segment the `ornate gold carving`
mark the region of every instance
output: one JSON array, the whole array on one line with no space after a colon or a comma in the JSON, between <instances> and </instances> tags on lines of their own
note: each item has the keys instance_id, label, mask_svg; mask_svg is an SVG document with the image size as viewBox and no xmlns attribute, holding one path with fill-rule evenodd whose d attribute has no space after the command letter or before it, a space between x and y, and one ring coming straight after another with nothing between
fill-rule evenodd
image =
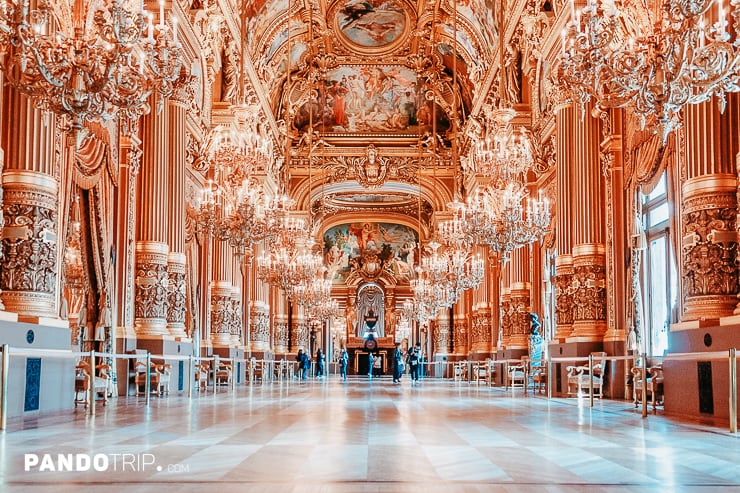
<instances>
[{"instance_id":1,"label":"ornate gold carving","mask_svg":"<svg viewBox=\"0 0 740 493\"><path fill-rule=\"evenodd\" d=\"M437 354L447 354L449 346L450 329L448 320L440 320L438 319L435 324L434 329L434 352Z\"/></svg>"},{"instance_id":2,"label":"ornate gold carving","mask_svg":"<svg viewBox=\"0 0 740 493\"><path fill-rule=\"evenodd\" d=\"M510 299L510 310L509 314L510 334L510 338L506 348L512 347L521 348L527 347L530 325L530 297L529 288L525 289L512 289Z\"/></svg>"},{"instance_id":3,"label":"ornate gold carving","mask_svg":"<svg viewBox=\"0 0 740 493\"><path fill-rule=\"evenodd\" d=\"M233 313L233 305L231 297L231 287L228 282L218 281L213 283L211 291L211 303L210 307L211 323L211 336L214 344L229 345L231 342L231 328Z\"/></svg>"},{"instance_id":4,"label":"ornate gold carving","mask_svg":"<svg viewBox=\"0 0 740 493\"><path fill-rule=\"evenodd\" d=\"M134 315L137 332L153 335L159 335L166 334L167 306L169 276L167 270L167 245L154 242L139 242L136 247L136 261Z\"/></svg>"},{"instance_id":5,"label":"ornate gold carving","mask_svg":"<svg viewBox=\"0 0 740 493\"><path fill-rule=\"evenodd\" d=\"M737 252L737 235L735 228L737 205L733 192L726 193L709 193L684 200L683 217L683 258L682 281L684 300L684 312L682 320L687 321L704 317L715 318L732 314L736 300L735 295L738 291L738 273L735 263Z\"/></svg>"},{"instance_id":6,"label":"ornate gold carving","mask_svg":"<svg viewBox=\"0 0 740 493\"><path fill-rule=\"evenodd\" d=\"M51 177L37 173L6 171L3 177L4 201L2 206L4 222L2 230L2 253L0 257L0 288L8 310L19 314L35 316L56 316L55 305L55 294L57 270L56 206L56 181Z\"/></svg>"},{"instance_id":7,"label":"ornate gold carving","mask_svg":"<svg viewBox=\"0 0 740 493\"><path fill-rule=\"evenodd\" d=\"M471 351L480 352L486 352L490 351L492 339L491 332L491 325L490 312L486 309L482 309L474 312L472 317L470 335L470 347Z\"/></svg>"},{"instance_id":8,"label":"ornate gold carving","mask_svg":"<svg viewBox=\"0 0 740 493\"><path fill-rule=\"evenodd\" d=\"M455 317L453 340L455 353L464 353L467 347L468 334L467 321L465 316Z\"/></svg>"},{"instance_id":9,"label":"ornate gold carving","mask_svg":"<svg viewBox=\"0 0 740 493\"><path fill-rule=\"evenodd\" d=\"M269 310L269 306L258 302L252 303L251 310L250 339L253 348L266 350L269 349L270 337Z\"/></svg>"},{"instance_id":10,"label":"ornate gold carving","mask_svg":"<svg viewBox=\"0 0 740 493\"><path fill-rule=\"evenodd\" d=\"M167 288L168 292L167 299L167 321L168 327L173 334L179 336L185 336L186 298L186 268L183 255L182 262L172 261L168 262L168 279Z\"/></svg>"},{"instance_id":11,"label":"ornate gold carving","mask_svg":"<svg viewBox=\"0 0 740 493\"><path fill-rule=\"evenodd\" d=\"M573 305L573 325L583 321L606 321L606 274L604 264L605 260L603 254L599 254L574 256L574 271L571 283Z\"/></svg>"},{"instance_id":12,"label":"ornate gold carving","mask_svg":"<svg viewBox=\"0 0 740 493\"><path fill-rule=\"evenodd\" d=\"M275 318L275 352L286 352L288 347L289 339L289 333L287 319L284 315L277 315Z\"/></svg>"},{"instance_id":13,"label":"ornate gold carving","mask_svg":"<svg viewBox=\"0 0 740 493\"><path fill-rule=\"evenodd\" d=\"M572 285L574 269L570 256L561 256L556 259L556 274L552 279L556 299L555 308L556 334L556 338L563 339L569 335L573 324L574 296L575 290Z\"/></svg>"}]
</instances>

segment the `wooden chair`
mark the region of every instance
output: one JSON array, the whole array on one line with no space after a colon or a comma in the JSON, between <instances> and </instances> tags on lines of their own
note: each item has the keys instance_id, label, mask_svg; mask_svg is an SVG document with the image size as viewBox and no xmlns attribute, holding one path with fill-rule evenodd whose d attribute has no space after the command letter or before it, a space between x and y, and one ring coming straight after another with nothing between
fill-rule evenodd
<instances>
[{"instance_id":1,"label":"wooden chair","mask_svg":"<svg viewBox=\"0 0 740 493\"><path fill-rule=\"evenodd\" d=\"M109 373L110 369L109 365L104 364L96 365L98 371L98 375L92 375L91 376L90 365L87 361L82 360L76 365L75 374L75 398L74 402L76 407L78 403L84 403L85 408L89 403L89 388L91 377L92 376L93 388L94 395L102 395L103 405L107 404L109 381Z\"/></svg>"},{"instance_id":2,"label":"wooden chair","mask_svg":"<svg viewBox=\"0 0 740 493\"><path fill-rule=\"evenodd\" d=\"M568 382L568 391L569 395L583 396L589 394L590 382L593 382L594 397L602 397L603 378L605 367L606 352L592 352L593 362L593 375L590 375L590 370L588 364L580 366L567 366Z\"/></svg>"},{"instance_id":3,"label":"wooden chair","mask_svg":"<svg viewBox=\"0 0 740 493\"><path fill-rule=\"evenodd\" d=\"M508 372L509 386L513 388L516 387L520 387L524 388L527 384L528 362L528 357L521 357L520 363L518 364L509 365Z\"/></svg>"},{"instance_id":4,"label":"wooden chair","mask_svg":"<svg viewBox=\"0 0 740 493\"><path fill-rule=\"evenodd\" d=\"M647 396L651 396L651 402L653 413L657 413L657 406L662 405L663 393L663 370L661 364L653 367L648 368L646 374L646 383L643 387L642 374L642 367L634 367L630 370L633 376L633 397L636 409L641 402L643 389L647 392Z\"/></svg>"},{"instance_id":5,"label":"wooden chair","mask_svg":"<svg viewBox=\"0 0 740 493\"><path fill-rule=\"evenodd\" d=\"M491 380L492 370L491 360L487 360L474 363L472 371L473 380L479 386L482 380L486 385L490 385Z\"/></svg>"},{"instance_id":6,"label":"wooden chair","mask_svg":"<svg viewBox=\"0 0 740 493\"><path fill-rule=\"evenodd\" d=\"M136 390L136 395L142 395L146 393L147 366L145 362L136 361L136 373L134 379ZM157 394L160 392L160 378L161 374L158 369L158 365L151 364L150 371L150 393Z\"/></svg>"},{"instance_id":7,"label":"wooden chair","mask_svg":"<svg viewBox=\"0 0 740 493\"><path fill-rule=\"evenodd\" d=\"M194 376L194 380L197 387L201 390L207 390L210 370L209 363L201 363L195 365Z\"/></svg>"},{"instance_id":8,"label":"wooden chair","mask_svg":"<svg viewBox=\"0 0 740 493\"><path fill-rule=\"evenodd\" d=\"M468 366L468 361L461 361L453 363L453 377L454 381L462 381L468 379L468 374L467 370Z\"/></svg>"},{"instance_id":9,"label":"wooden chair","mask_svg":"<svg viewBox=\"0 0 740 493\"><path fill-rule=\"evenodd\" d=\"M532 389L543 393L546 390L547 386L547 362L542 360L538 361L533 361L531 365L530 376L532 383Z\"/></svg>"},{"instance_id":10,"label":"wooden chair","mask_svg":"<svg viewBox=\"0 0 740 493\"><path fill-rule=\"evenodd\" d=\"M230 385L232 380L232 367L230 364L223 362L219 362L219 367L216 371L216 385Z\"/></svg>"},{"instance_id":11,"label":"wooden chair","mask_svg":"<svg viewBox=\"0 0 740 493\"><path fill-rule=\"evenodd\" d=\"M156 365L156 369L159 374L158 393L159 391L160 395L169 394L170 388L169 388L171 376L171 365L169 364Z\"/></svg>"}]
</instances>

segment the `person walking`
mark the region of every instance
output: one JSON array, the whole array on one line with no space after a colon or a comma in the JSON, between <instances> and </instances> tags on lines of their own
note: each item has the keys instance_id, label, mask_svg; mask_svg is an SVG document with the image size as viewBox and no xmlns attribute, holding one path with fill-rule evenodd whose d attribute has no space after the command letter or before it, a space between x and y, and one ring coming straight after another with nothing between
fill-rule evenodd
<instances>
[{"instance_id":1,"label":"person walking","mask_svg":"<svg viewBox=\"0 0 740 493\"><path fill-rule=\"evenodd\" d=\"M318 347L316 354L316 360L317 366L316 377L320 379L324 377L324 368L325 356L322 349Z\"/></svg>"},{"instance_id":2,"label":"person walking","mask_svg":"<svg viewBox=\"0 0 740 493\"><path fill-rule=\"evenodd\" d=\"M297 358L299 358L299 370L301 370L301 379L306 380L308 376L308 372L311 366L311 359L309 355L301 350L300 349Z\"/></svg>"},{"instance_id":3,"label":"person walking","mask_svg":"<svg viewBox=\"0 0 740 493\"><path fill-rule=\"evenodd\" d=\"M368 377L371 379L373 375L374 359L373 353L369 351L368 356Z\"/></svg>"},{"instance_id":4,"label":"person walking","mask_svg":"<svg viewBox=\"0 0 740 493\"><path fill-rule=\"evenodd\" d=\"M339 360L340 370L340 376L346 381L347 376L348 358L349 360L348 354L346 348L342 348Z\"/></svg>"},{"instance_id":5,"label":"person walking","mask_svg":"<svg viewBox=\"0 0 740 493\"><path fill-rule=\"evenodd\" d=\"M400 343L395 343L395 350L393 362L393 383L401 383L401 379L403 368L403 356Z\"/></svg>"}]
</instances>

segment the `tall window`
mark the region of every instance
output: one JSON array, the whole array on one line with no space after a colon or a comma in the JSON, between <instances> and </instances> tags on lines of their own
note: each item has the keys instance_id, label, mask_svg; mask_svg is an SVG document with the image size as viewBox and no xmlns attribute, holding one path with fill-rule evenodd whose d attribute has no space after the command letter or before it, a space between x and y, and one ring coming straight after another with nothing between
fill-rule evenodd
<instances>
[{"instance_id":1,"label":"tall window","mask_svg":"<svg viewBox=\"0 0 740 493\"><path fill-rule=\"evenodd\" d=\"M678 285L676 265L670 241L670 208L667 198L666 179L665 172L651 194L643 195L643 221L647 242L643 266L643 284L645 296L645 328L644 341L646 345L645 350L649 356L663 356L668 344L667 337L671 314L675 306L678 292Z\"/></svg>"}]
</instances>

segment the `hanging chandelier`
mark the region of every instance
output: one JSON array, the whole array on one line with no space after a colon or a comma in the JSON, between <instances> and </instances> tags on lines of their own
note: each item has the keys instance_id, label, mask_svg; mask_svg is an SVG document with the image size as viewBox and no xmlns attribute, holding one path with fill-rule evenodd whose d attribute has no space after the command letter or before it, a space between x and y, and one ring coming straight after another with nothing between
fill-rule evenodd
<instances>
[{"instance_id":1,"label":"hanging chandelier","mask_svg":"<svg viewBox=\"0 0 740 493\"><path fill-rule=\"evenodd\" d=\"M730 32L740 27L740 3L731 0L733 25L729 28L722 0L713 8L713 0L660 1L652 11L643 1L619 0L612 3L589 0L583 10L576 13L571 0L571 21L562 33L562 50L559 66L554 73L556 84L566 89L574 100L582 105L593 99L600 107L630 107L644 124L653 117L665 143L669 133L680 125L680 111L685 105L700 103L716 96L723 111L727 92L738 91L738 69L740 65L740 41L736 35L732 44Z\"/></svg>"},{"instance_id":2,"label":"hanging chandelier","mask_svg":"<svg viewBox=\"0 0 740 493\"><path fill-rule=\"evenodd\" d=\"M286 246L279 246L279 241L274 239L272 244L257 258L257 275L259 279L283 290L288 298L294 301L296 289L305 290L307 286L320 276L324 269L322 256L318 253L312 253L312 243L305 238L297 235L298 230L305 230L305 226L302 220L292 220L290 228L284 228L283 232L294 231L292 237L283 236L286 242Z\"/></svg>"},{"instance_id":3,"label":"hanging chandelier","mask_svg":"<svg viewBox=\"0 0 740 493\"><path fill-rule=\"evenodd\" d=\"M177 38L176 18L167 23L164 13L164 3L160 0L158 23L154 23L153 15L144 10L143 0L103 0L96 2L89 0L0 0L0 66L9 82L20 91L31 97L40 108L66 117L72 131L81 129L85 121L97 121L123 116L132 121L150 110L146 99L154 92L166 97L172 93L183 63L182 50Z\"/></svg>"},{"instance_id":4,"label":"hanging chandelier","mask_svg":"<svg viewBox=\"0 0 740 493\"><path fill-rule=\"evenodd\" d=\"M512 126L511 121L516 115L516 111L510 108L505 107L487 110L486 118L485 134L471 148L471 159L476 173L487 177L494 186L501 186L513 181L523 181L526 177L526 172L534 165L534 157L530 140L525 127L520 127L518 131Z\"/></svg>"}]
</instances>

